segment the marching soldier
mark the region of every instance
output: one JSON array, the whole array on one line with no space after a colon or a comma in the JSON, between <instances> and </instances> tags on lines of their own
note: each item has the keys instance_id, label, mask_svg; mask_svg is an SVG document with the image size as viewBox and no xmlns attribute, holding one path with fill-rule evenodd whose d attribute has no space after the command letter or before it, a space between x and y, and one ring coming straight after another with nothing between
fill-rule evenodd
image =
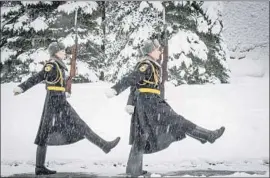
<instances>
[{"instance_id":1,"label":"marching soldier","mask_svg":"<svg viewBox=\"0 0 270 178\"><path fill-rule=\"evenodd\" d=\"M133 98L135 109L133 115L134 120L131 126L130 139L130 143L132 146L127 164L126 173L133 176L137 176L147 173L142 168L143 154L151 154L168 148L171 143L184 139L187 135L204 143L208 142L213 143L224 133L225 127L212 131L202 128L176 113L164 99L160 97L160 86L162 70L160 65L156 62L162 52L159 42L156 40L147 40L142 48L145 56L142 59L136 66L134 71L129 75L123 78L108 90L106 91L106 95L110 98L119 94L130 86L134 90L134 100Z\"/></svg>"},{"instance_id":2,"label":"marching soldier","mask_svg":"<svg viewBox=\"0 0 270 178\"><path fill-rule=\"evenodd\" d=\"M48 50L51 56L49 62L47 62L41 71L31 77L27 80L13 89L14 95L21 94L40 82L45 81L47 93L39 127L36 138L34 143L37 145L35 174L38 175L54 174L57 172L48 169L44 166L46 155L47 145L65 145L74 143L85 138L107 153L118 144L120 137L118 137L112 141L106 141L96 134L80 117L66 99L65 89L66 81L65 71L67 71L67 68L63 61L66 57L65 48L64 44L59 42L54 42L49 45Z\"/></svg>"}]
</instances>

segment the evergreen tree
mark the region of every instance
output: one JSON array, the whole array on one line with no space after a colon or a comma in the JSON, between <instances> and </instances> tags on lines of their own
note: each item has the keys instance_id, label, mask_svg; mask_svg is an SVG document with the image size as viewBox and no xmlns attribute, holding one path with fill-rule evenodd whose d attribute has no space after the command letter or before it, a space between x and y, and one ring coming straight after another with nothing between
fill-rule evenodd
<instances>
[{"instance_id":1,"label":"evergreen tree","mask_svg":"<svg viewBox=\"0 0 270 178\"><path fill-rule=\"evenodd\" d=\"M171 31L171 39L170 43L175 45L169 45L170 58L169 67L169 80L173 80L176 85L184 83L191 84L216 83L227 83L229 76L229 70L226 64L228 57L227 50L222 40L222 30L223 26L221 21L220 8L220 2L206 2L190 1L184 2L167 2L166 11L166 17L167 21L170 25Z\"/></svg>"},{"instance_id":2,"label":"evergreen tree","mask_svg":"<svg viewBox=\"0 0 270 178\"><path fill-rule=\"evenodd\" d=\"M162 17L162 11L165 7L167 28L169 41L169 58L168 65L169 81L171 81L176 85L185 83L189 84L216 83L220 82L225 83L228 81L228 68L226 65L226 49L222 41L221 30L222 32L222 23L220 20L220 11L210 9L218 6L212 2L171 1L163 2L144 1L142 2L119 2L107 3L106 10L107 31L106 34L108 47L106 51L110 59L106 77L112 81L117 80L130 71L134 66L139 56L138 49L141 43L146 40L155 37L162 38L162 30L163 26Z\"/></svg>"},{"instance_id":3,"label":"evergreen tree","mask_svg":"<svg viewBox=\"0 0 270 178\"><path fill-rule=\"evenodd\" d=\"M78 9L78 36L80 45L78 57L78 77L74 78L76 82L86 82L96 80L97 81L104 58L100 53L102 42L102 36L104 36L101 26L101 15L100 10L101 6L101 2L85 2L43 1L32 1L28 2L24 1L19 2L5 2L1 3L1 27L2 31L1 44L1 75L2 83L12 81L17 82L21 81L23 77L27 77L40 70L44 63L49 57L46 50L49 44L54 41L63 41L68 47L74 44L75 33L74 26L74 12L77 7Z\"/></svg>"},{"instance_id":4,"label":"evergreen tree","mask_svg":"<svg viewBox=\"0 0 270 178\"><path fill-rule=\"evenodd\" d=\"M3 1L1 5L1 61L0 65L1 71L1 82L18 82L41 69L45 60L49 58L46 50L51 41L61 40L68 46L74 45L74 11L78 7L78 29L80 46L77 60L78 76L74 79L78 82L89 82L98 80L102 77L102 80L114 82L133 69L139 58L139 49L144 41L156 37L163 41L163 29L162 12L165 7L168 37L169 51L168 72L170 81L177 85L183 84L223 83L228 82L229 69L226 64L227 55L225 46L222 39L222 23L220 19L220 2L178 1L132 1L128 2L106 1L90 1L86 2L58 1Z\"/></svg>"},{"instance_id":5,"label":"evergreen tree","mask_svg":"<svg viewBox=\"0 0 270 178\"><path fill-rule=\"evenodd\" d=\"M137 61L139 54L139 48L143 42L147 39L157 35L161 32L162 26L162 5L158 2L154 2L138 1L126 2L122 1L118 2L114 1L115 2L106 2L106 17L105 21L106 31L105 37L106 35L106 54L108 57L106 69L105 73L106 79L110 81L114 81L120 79L124 75L128 73L133 68Z\"/></svg>"}]
</instances>

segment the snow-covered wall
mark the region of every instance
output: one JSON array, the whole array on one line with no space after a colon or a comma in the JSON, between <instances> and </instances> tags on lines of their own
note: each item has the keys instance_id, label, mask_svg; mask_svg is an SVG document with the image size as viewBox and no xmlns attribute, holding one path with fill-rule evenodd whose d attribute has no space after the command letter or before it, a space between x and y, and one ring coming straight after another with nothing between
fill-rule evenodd
<instances>
[{"instance_id":1,"label":"snow-covered wall","mask_svg":"<svg viewBox=\"0 0 270 178\"><path fill-rule=\"evenodd\" d=\"M252 1L227 1L223 3L223 8L222 15L224 28L223 33L225 41L228 46L232 60L230 60L230 67L233 74L237 76L241 75L246 75L259 77L264 76L269 76L269 2L265 1L258 1L260 2Z\"/></svg>"}]
</instances>

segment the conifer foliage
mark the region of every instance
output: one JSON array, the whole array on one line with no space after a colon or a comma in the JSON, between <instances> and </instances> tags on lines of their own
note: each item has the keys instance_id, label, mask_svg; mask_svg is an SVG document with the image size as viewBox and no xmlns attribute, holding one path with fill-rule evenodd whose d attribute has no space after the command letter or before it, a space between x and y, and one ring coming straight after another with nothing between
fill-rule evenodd
<instances>
[{"instance_id":1,"label":"conifer foliage","mask_svg":"<svg viewBox=\"0 0 270 178\"><path fill-rule=\"evenodd\" d=\"M227 49L222 40L222 31L223 27L220 14L221 2L175 1L93 1L2 1L1 6L1 61L0 65L1 71L1 83L21 81L42 69L44 62L50 58L46 50L51 41L62 41L68 46L73 45L75 36L74 23L74 12L78 8L78 21L79 51L77 65L78 75L75 79L76 82L93 82L101 79L106 81L115 82L128 73L133 69L140 56L139 48L145 40L157 37L163 44L164 40L163 21L163 12L165 8L165 17L167 28L169 51L168 72L169 76L168 80L176 85L185 84L224 83L228 82L229 76L229 70L226 63L227 57Z\"/></svg>"}]
</instances>

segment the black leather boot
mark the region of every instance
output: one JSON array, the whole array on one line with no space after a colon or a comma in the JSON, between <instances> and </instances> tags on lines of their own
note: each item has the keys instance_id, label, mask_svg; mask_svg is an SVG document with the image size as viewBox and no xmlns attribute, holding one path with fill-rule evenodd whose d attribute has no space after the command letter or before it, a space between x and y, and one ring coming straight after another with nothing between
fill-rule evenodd
<instances>
[{"instance_id":1,"label":"black leather boot","mask_svg":"<svg viewBox=\"0 0 270 178\"><path fill-rule=\"evenodd\" d=\"M221 128L211 132L210 136L209 136L208 140L210 143L214 143L216 139L220 138L223 134L225 130L225 127L221 127Z\"/></svg>"},{"instance_id":2,"label":"black leather boot","mask_svg":"<svg viewBox=\"0 0 270 178\"><path fill-rule=\"evenodd\" d=\"M187 135L199 141L203 144L204 144L208 141L202 138L197 137L194 135L187 133L186 132Z\"/></svg>"},{"instance_id":3,"label":"black leather boot","mask_svg":"<svg viewBox=\"0 0 270 178\"><path fill-rule=\"evenodd\" d=\"M39 166L41 167L36 166L35 170L35 174L38 175L45 175L56 174L56 171L50 170L48 169L44 166Z\"/></svg>"},{"instance_id":4,"label":"black leather boot","mask_svg":"<svg viewBox=\"0 0 270 178\"><path fill-rule=\"evenodd\" d=\"M142 175L144 175L148 174L148 171L144 170L142 170Z\"/></svg>"},{"instance_id":5,"label":"black leather boot","mask_svg":"<svg viewBox=\"0 0 270 178\"><path fill-rule=\"evenodd\" d=\"M108 142L103 139L99 136L93 131L88 127L87 129L86 127L86 130L85 137L91 142L100 148L106 153L109 153L113 147L114 148L119 142L120 140L120 137L117 137L115 140L111 141Z\"/></svg>"},{"instance_id":6,"label":"black leather boot","mask_svg":"<svg viewBox=\"0 0 270 178\"><path fill-rule=\"evenodd\" d=\"M133 144L131 148L128 160L126 169L126 173L127 175L131 175L131 177L136 177L147 174L147 171L144 171L143 168L143 152L141 148L140 148L137 139Z\"/></svg>"},{"instance_id":7,"label":"black leather boot","mask_svg":"<svg viewBox=\"0 0 270 178\"><path fill-rule=\"evenodd\" d=\"M44 166L45 162L47 147L48 146L39 146L37 147L36 158L36 163L35 174L38 175L43 175L56 174L56 171L53 171L48 169Z\"/></svg>"},{"instance_id":8,"label":"black leather boot","mask_svg":"<svg viewBox=\"0 0 270 178\"><path fill-rule=\"evenodd\" d=\"M119 143L120 139L120 137L118 137L112 141L108 142L105 143L105 147L104 145L102 149L105 153L109 153L111 150L113 148Z\"/></svg>"},{"instance_id":9,"label":"black leather boot","mask_svg":"<svg viewBox=\"0 0 270 178\"><path fill-rule=\"evenodd\" d=\"M187 131L187 136L188 135L196 139L202 141L200 142L205 143L207 141L211 143L214 143L216 139L220 138L224 132L225 131L225 127L221 127L221 128L214 131L211 131L198 126L197 125L194 129L188 132Z\"/></svg>"}]
</instances>

